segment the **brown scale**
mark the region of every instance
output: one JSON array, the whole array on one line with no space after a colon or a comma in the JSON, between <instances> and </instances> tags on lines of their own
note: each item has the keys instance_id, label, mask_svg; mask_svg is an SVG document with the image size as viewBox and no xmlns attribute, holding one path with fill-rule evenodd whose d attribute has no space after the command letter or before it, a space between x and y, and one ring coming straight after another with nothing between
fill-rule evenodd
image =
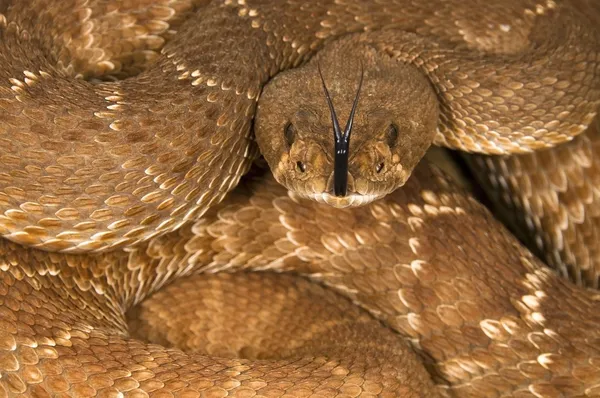
<instances>
[{"instance_id":1,"label":"brown scale","mask_svg":"<svg viewBox=\"0 0 600 398\"><path fill-rule=\"evenodd\" d=\"M422 163L404 188L375 203L354 209L331 209L288 193L267 174L249 179L217 207L195 223L124 252L90 255L51 254L2 241L0 299L1 320L0 359L2 366L0 389L7 396L65 392L75 396L113 396L119 391L138 396L151 393L228 396L372 396L394 396L401 391L423 397L433 381L439 394L472 397L596 396L600 385L598 315L598 294L566 282L531 255L483 207L436 170ZM333 344L322 328L324 316L342 329L356 321L356 328L339 334L368 332L352 354L342 340ZM410 365L412 354L389 360L407 364L406 373L383 372L382 353L403 350L408 342L426 367ZM224 356L261 357L263 350L283 343L291 357L265 361L205 356L213 350ZM327 291L290 276L214 276L216 272L267 271L298 274L325 285ZM279 320L290 342L302 335L308 342L284 343L271 340L268 326ZM368 311L380 325L341 299L333 297L330 289ZM306 324L293 328L284 326L303 317L303 307L309 314ZM194 325L192 312L201 320L209 316L212 321ZM292 305L299 310L297 319L285 306ZM197 314L186 304L201 303ZM312 304L313 293L322 298ZM296 378L303 377L294 391Z\"/></svg>"},{"instance_id":2,"label":"brown scale","mask_svg":"<svg viewBox=\"0 0 600 398\"><path fill-rule=\"evenodd\" d=\"M261 87L279 71L302 64L331 39L353 32L371 31L360 39L385 56L427 75L439 100L440 115L435 143L457 149L493 154L522 152L558 144L581 132L590 123L600 98L600 90L593 78L598 72L600 39L589 18L564 2L524 0L497 3L449 1L431 3L414 0L325 2L241 1L215 1L204 7L204 1L158 2L56 1L3 2L1 24L0 144L4 151L0 159L0 233L8 239L52 251L82 252L123 247L178 228L185 222L197 218L235 186L258 153L250 129ZM410 134L394 154L423 153L423 142L414 145ZM124 76L141 72L121 81L92 84L76 77ZM371 182L362 185L365 192L390 191L390 185ZM321 60L325 73L337 64L331 57ZM404 41L407 34L418 34L420 39L413 43ZM351 71L337 70L338 75L356 76L356 67ZM341 95L334 87L342 87L330 79L333 97ZM274 139L283 133L280 128L272 132ZM372 101L364 95L361 107ZM391 29L379 35L377 28ZM402 173L410 173L411 162Z\"/></svg>"},{"instance_id":3,"label":"brown scale","mask_svg":"<svg viewBox=\"0 0 600 398\"><path fill-rule=\"evenodd\" d=\"M314 54L326 44L330 55L354 56L346 64L327 56L319 60L342 120L347 119L348 93L355 94L358 59L373 57L365 76L395 61L409 74L396 77L400 95L411 85L399 81L418 72L429 80L439 111L438 131L427 131L434 143L451 148L490 154L511 154L557 145L580 133L590 124L598 105L599 36L592 23L597 6L581 1L586 11L571 10L569 2L537 1L470 2L372 1L277 2L273 1L171 1L32 1L0 2L0 233L9 240L0 240L0 396L60 396L351 397L356 396L579 397L600 395L598 293L574 286L547 269L517 242L483 207L435 169L421 163L404 186L379 201L360 208L333 209L300 198L305 192L288 192L268 175L248 180L219 204L259 153L250 129L263 85L280 71L294 67L316 80ZM413 140L420 134L404 134L396 155L410 153L416 158L404 167L409 174L426 146ZM374 106L388 90L372 87L359 106ZM272 333L265 324L300 322ZM296 81L302 91L316 85L309 79ZM354 143L369 143L357 130ZM170 320L157 325L156 312ZM280 140L284 125L272 132Z\"/></svg>"},{"instance_id":4,"label":"brown scale","mask_svg":"<svg viewBox=\"0 0 600 398\"><path fill-rule=\"evenodd\" d=\"M600 285L600 209L600 192L600 131L598 121L584 133L569 143L561 145L555 149L537 152L533 154L507 157L474 157L470 160L473 170L491 196L500 216L510 224L515 233L535 251L546 263L577 284L598 289Z\"/></svg>"},{"instance_id":5,"label":"brown scale","mask_svg":"<svg viewBox=\"0 0 600 398\"><path fill-rule=\"evenodd\" d=\"M600 194L597 190L600 186L600 118L596 118L585 132L569 142L552 149L516 156L466 156L474 175L486 191L497 214L523 242L550 266L576 284L597 289L600 285ZM572 3L600 24L600 4L585 0L580 0Z\"/></svg>"}]
</instances>

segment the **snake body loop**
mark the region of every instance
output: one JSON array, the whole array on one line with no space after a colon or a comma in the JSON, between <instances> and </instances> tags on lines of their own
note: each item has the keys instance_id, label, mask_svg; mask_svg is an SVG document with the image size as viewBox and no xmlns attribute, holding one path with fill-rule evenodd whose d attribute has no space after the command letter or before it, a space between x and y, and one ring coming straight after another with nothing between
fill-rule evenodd
<instances>
[{"instance_id":1,"label":"snake body loop","mask_svg":"<svg viewBox=\"0 0 600 398\"><path fill-rule=\"evenodd\" d=\"M260 148L266 159L286 136L275 115L258 109L284 79L310 72L317 54L326 79L341 62L329 56L358 48L369 61L354 128L364 128L373 99L373 79L384 66L397 65L409 82L391 81L380 92L427 82L438 104L439 116L435 144L481 154L509 155L558 146L583 132L596 116L600 97L600 38L593 4L583 13L583 1L521 0L475 1L322 1L228 0L216 1L0 0L0 263L0 396L354 397L358 396L589 397L600 395L600 322L597 292L579 287L557 276L524 248L487 210L436 167L422 161L402 188L363 207L335 209L307 200L301 190L289 191L278 183L281 170L257 171L237 184L260 153L251 128L260 125ZM299 80L303 87L281 94L293 106L302 100L326 107L322 97L311 97L313 80ZM340 96L345 86L339 74L327 86ZM399 131L393 145L408 147L406 130ZM352 136L357 146L368 146L364 136ZM589 131L575 143L595 141ZM335 109L349 114L352 101Z\"/></svg>"},{"instance_id":2,"label":"snake body loop","mask_svg":"<svg viewBox=\"0 0 600 398\"><path fill-rule=\"evenodd\" d=\"M193 13L187 1L171 5L134 4L122 7L103 2L51 1L5 2L1 33L2 67L0 71L3 127L0 131L0 141L5 151L0 163L2 179L0 233L10 240L53 251L78 252L124 247L174 229L202 215L210 206L220 201L247 169L258 151L251 139L250 127L261 88L272 75L306 61L327 42L346 33L385 28L389 29L364 40L394 58L417 65L427 74L438 94L442 113L436 142L453 148L486 153L514 153L558 144L581 132L591 122L598 106L598 35L587 17L563 2L510 1L499 4L450 2L435 4L408 1L378 2L353 2L285 3L262 1L240 3L215 1ZM119 81L93 84L79 78L130 72L147 67L135 77ZM413 42L398 41L394 30L417 33L420 39ZM169 30L171 19L177 31Z\"/></svg>"}]
</instances>

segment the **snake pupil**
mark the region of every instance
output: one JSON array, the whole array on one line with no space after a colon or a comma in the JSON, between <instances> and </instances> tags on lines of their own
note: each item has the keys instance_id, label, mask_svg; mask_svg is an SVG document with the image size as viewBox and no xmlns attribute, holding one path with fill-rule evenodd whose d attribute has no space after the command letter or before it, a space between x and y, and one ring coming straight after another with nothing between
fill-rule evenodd
<instances>
[{"instance_id":1,"label":"snake pupil","mask_svg":"<svg viewBox=\"0 0 600 398\"><path fill-rule=\"evenodd\" d=\"M302 173L304 173L306 170L305 164L303 162L299 161L297 161L296 164L298 170Z\"/></svg>"},{"instance_id":2,"label":"snake pupil","mask_svg":"<svg viewBox=\"0 0 600 398\"><path fill-rule=\"evenodd\" d=\"M378 164L376 168L376 172L379 174L383 169L385 165L382 161L381 163Z\"/></svg>"},{"instance_id":3,"label":"snake pupil","mask_svg":"<svg viewBox=\"0 0 600 398\"><path fill-rule=\"evenodd\" d=\"M284 129L284 134L286 142L289 148L294 143L296 130L293 124L288 122Z\"/></svg>"}]
</instances>

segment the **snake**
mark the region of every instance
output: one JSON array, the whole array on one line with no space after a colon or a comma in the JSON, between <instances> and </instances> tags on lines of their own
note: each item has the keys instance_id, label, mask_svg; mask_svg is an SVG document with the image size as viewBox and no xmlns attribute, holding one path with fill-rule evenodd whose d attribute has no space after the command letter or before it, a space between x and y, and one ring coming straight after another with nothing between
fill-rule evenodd
<instances>
[{"instance_id":1,"label":"snake","mask_svg":"<svg viewBox=\"0 0 600 398\"><path fill-rule=\"evenodd\" d=\"M572 283L545 264L510 233L475 197L429 159L426 151L434 145L471 153L479 178L511 190L505 203L519 203L524 220L549 233L544 245L560 242L532 203L531 179L511 177L560 174L562 164L575 163L593 176L596 115L600 99L600 37L597 5L583 0L412 1L134 0L0 1L0 396L221 397L447 397L579 397L600 395L598 294L592 273ZM523 159L562 158L546 174ZM580 176L591 195L580 218L589 219L598 186ZM582 242L568 243L565 258L589 269L571 249Z\"/></svg>"}]
</instances>

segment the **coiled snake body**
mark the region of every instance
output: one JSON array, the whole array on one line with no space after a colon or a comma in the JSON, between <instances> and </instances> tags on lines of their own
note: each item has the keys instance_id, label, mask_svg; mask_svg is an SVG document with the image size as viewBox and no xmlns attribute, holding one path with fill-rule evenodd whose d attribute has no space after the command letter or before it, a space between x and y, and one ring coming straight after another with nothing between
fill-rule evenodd
<instances>
[{"instance_id":1,"label":"coiled snake body","mask_svg":"<svg viewBox=\"0 0 600 398\"><path fill-rule=\"evenodd\" d=\"M523 248L486 210L434 167L419 161L431 143L483 154L515 154L562 144L592 125L600 100L600 34L594 27L595 14L582 11L588 3L517 1L478 2L344 1L214 1L204 4L181 1L31 1L0 2L0 209L0 365L0 396L340 396L600 396L598 294L564 281ZM348 159L348 199L330 194L334 168L330 113L322 88L326 83L340 120L348 119L361 67L363 80ZM259 154L251 128L254 121L258 144L275 177L257 171L222 201ZM365 206L336 209L303 198L310 197L341 207L359 203Z\"/></svg>"}]
</instances>

